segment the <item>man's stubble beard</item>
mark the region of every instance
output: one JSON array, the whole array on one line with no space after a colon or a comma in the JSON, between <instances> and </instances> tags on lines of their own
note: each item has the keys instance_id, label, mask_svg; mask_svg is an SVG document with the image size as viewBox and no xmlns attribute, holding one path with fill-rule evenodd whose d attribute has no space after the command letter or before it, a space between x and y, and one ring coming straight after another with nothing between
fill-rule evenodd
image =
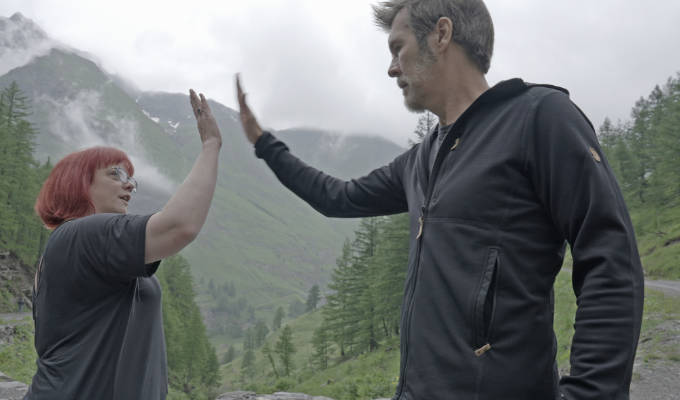
<instances>
[{"instance_id":1,"label":"man's stubble beard","mask_svg":"<svg viewBox=\"0 0 680 400\"><path fill-rule=\"evenodd\" d=\"M425 99L422 93L424 83L426 82L432 66L436 60L435 56L427 49L421 49L420 53L420 57L418 61L414 66L412 77L406 80L409 90L404 99L404 104L409 111L416 113L420 113L426 111L425 103ZM420 94L417 90L412 90L417 87L413 84L419 85Z\"/></svg>"}]
</instances>

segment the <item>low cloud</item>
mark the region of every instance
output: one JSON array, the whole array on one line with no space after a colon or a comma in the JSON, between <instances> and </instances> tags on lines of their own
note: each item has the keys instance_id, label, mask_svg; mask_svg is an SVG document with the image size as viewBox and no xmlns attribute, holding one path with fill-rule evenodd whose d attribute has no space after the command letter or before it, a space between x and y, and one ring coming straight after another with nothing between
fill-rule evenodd
<instances>
[{"instance_id":1,"label":"low cloud","mask_svg":"<svg viewBox=\"0 0 680 400\"><path fill-rule=\"evenodd\" d=\"M36 99L41 109L47 110L50 134L57 137L75 151L94 146L107 146L119 148L127 153L135 167L135 178L144 184L159 189L168 194L174 192L176 185L152 163L144 153L140 141L140 130L136 120L129 118L122 118L109 114L101 102L101 95L93 90L80 91L73 99L55 99L46 96L42 96Z\"/></svg>"},{"instance_id":2,"label":"low cloud","mask_svg":"<svg viewBox=\"0 0 680 400\"><path fill-rule=\"evenodd\" d=\"M3 75L15 68L25 65L35 58L47 54L51 48L55 47L57 43L48 38L47 34L30 20L17 13L10 18L0 17L0 75Z\"/></svg>"}]
</instances>

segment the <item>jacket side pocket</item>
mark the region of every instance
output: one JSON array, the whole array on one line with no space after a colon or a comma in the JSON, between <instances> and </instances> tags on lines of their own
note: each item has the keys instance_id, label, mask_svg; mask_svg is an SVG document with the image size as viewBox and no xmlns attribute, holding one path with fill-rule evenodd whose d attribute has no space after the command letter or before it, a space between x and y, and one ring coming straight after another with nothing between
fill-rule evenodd
<instances>
[{"instance_id":1,"label":"jacket side pocket","mask_svg":"<svg viewBox=\"0 0 680 400\"><path fill-rule=\"evenodd\" d=\"M475 355L480 356L492 348L489 340L495 311L496 301L496 289L499 264L499 250L496 248L490 248L483 271L477 295L475 299L474 312L474 339Z\"/></svg>"}]
</instances>

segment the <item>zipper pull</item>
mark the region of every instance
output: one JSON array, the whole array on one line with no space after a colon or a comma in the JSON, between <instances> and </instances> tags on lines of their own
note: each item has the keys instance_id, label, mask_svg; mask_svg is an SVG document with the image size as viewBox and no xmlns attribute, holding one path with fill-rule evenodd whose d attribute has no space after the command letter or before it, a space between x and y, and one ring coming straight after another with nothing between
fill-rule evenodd
<instances>
[{"instance_id":1,"label":"zipper pull","mask_svg":"<svg viewBox=\"0 0 680 400\"><path fill-rule=\"evenodd\" d=\"M422 236L424 223L424 216L426 213L426 207L427 206L423 205L421 207L421 214L419 218L419 229L416 239L418 239Z\"/></svg>"},{"instance_id":2,"label":"zipper pull","mask_svg":"<svg viewBox=\"0 0 680 400\"><path fill-rule=\"evenodd\" d=\"M456 138L454 143L452 147L451 146L450 151L454 151L458 146L460 142L460 138Z\"/></svg>"},{"instance_id":3,"label":"zipper pull","mask_svg":"<svg viewBox=\"0 0 680 400\"><path fill-rule=\"evenodd\" d=\"M484 353L491 349L491 345L488 343L482 347L474 351L475 355L478 357L482 356Z\"/></svg>"}]
</instances>

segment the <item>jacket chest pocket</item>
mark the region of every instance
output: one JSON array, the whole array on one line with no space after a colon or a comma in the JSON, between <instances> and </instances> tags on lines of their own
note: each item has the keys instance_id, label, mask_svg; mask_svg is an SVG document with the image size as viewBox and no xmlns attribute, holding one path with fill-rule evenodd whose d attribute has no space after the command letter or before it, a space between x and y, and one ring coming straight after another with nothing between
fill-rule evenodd
<instances>
[{"instance_id":1,"label":"jacket chest pocket","mask_svg":"<svg viewBox=\"0 0 680 400\"><path fill-rule=\"evenodd\" d=\"M472 314L473 318L473 344L475 355L480 356L492 348L490 341L495 313L496 303L496 291L500 265L499 258L499 250L496 248L490 248L487 255L473 303L473 310Z\"/></svg>"}]
</instances>

